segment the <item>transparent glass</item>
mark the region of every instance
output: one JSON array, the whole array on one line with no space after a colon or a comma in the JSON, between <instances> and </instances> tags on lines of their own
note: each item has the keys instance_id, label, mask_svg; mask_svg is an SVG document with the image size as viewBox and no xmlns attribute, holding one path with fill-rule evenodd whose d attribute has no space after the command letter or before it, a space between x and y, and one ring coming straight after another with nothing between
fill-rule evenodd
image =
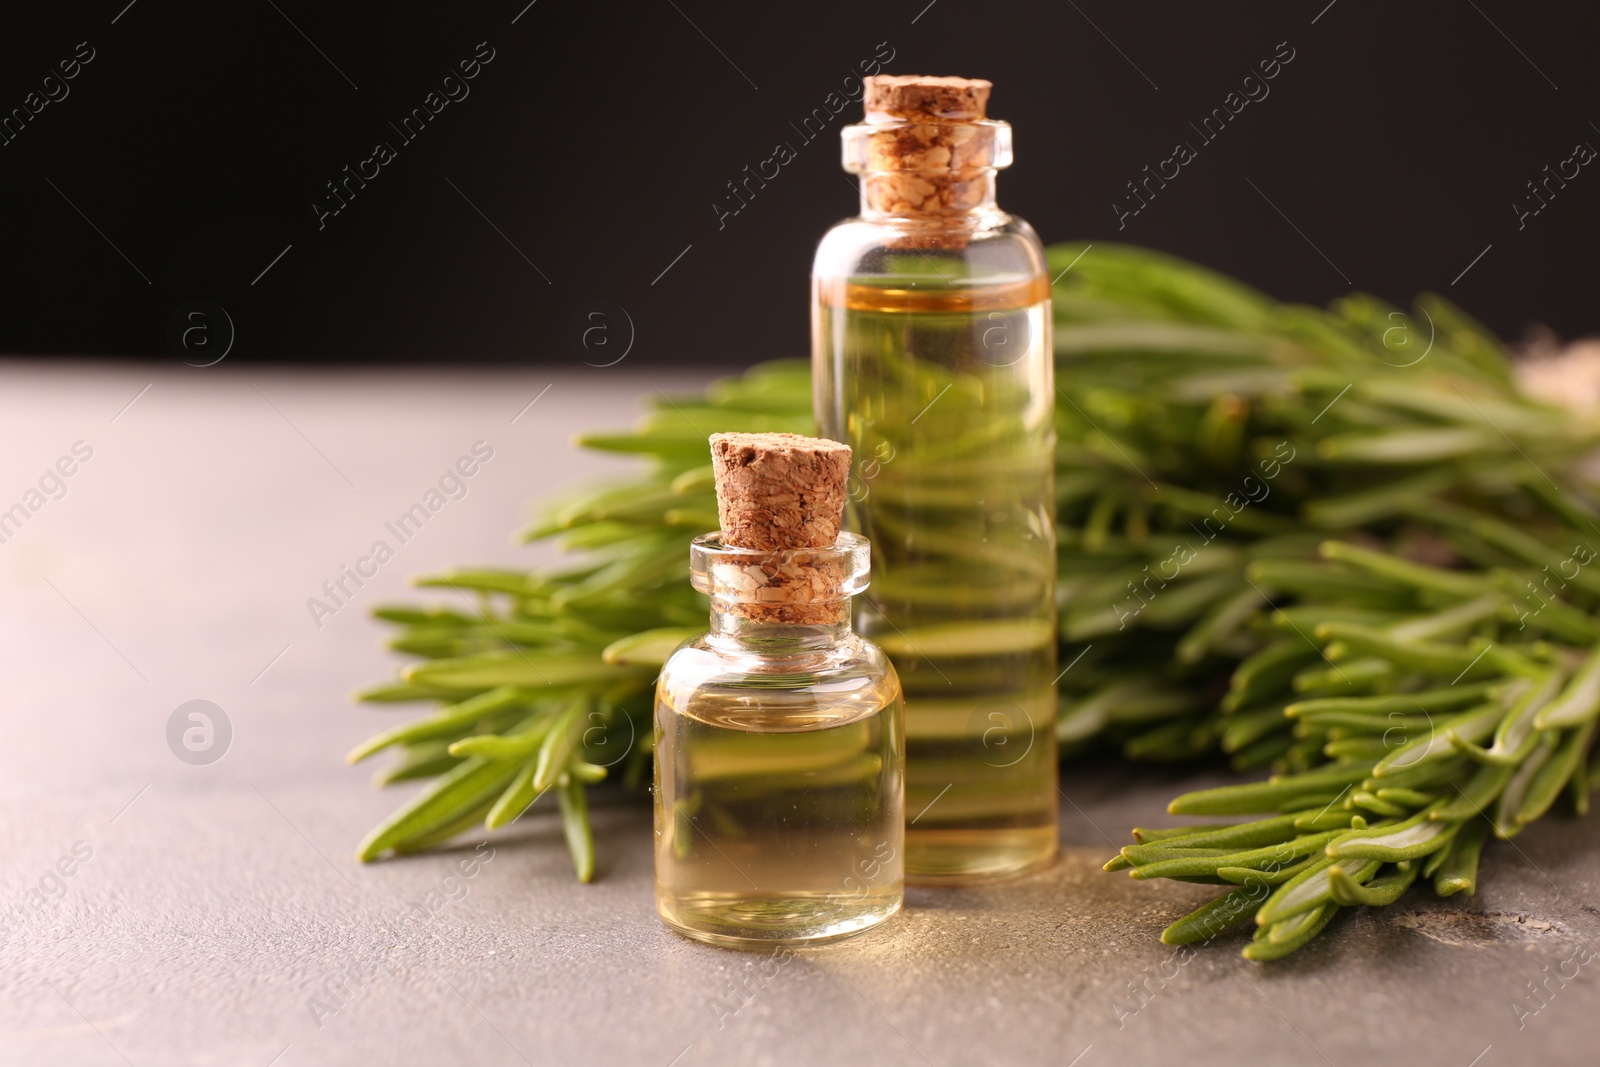
<instances>
[{"instance_id":1,"label":"transparent glass","mask_svg":"<svg viewBox=\"0 0 1600 1067\"><path fill-rule=\"evenodd\" d=\"M855 625L888 652L904 685L907 729L906 876L913 883L971 882L1014 874L1047 864L1057 849L1056 678L1054 496L1054 394L1049 281L1041 245L1029 225L995 206L993 167L959 175L970 209L896 215L858 143L879 129L862 126L845 131L847 168L862 174L862 215L835 225L819 244L813 268L813 373L816 413L822 434L853 446L847 526L871 539L876 557L873 593L857 599ZM1009 135L995 139L995 164L1010 162Z\"/></svg>"},{"instance_id":2,"label":"transparent glass","mask_svg":"<svg viewBox=\"0 0 1600 1067\"><path fill-rule=\"evenodd\" d=\"M655 854L657 911L670 926L695 939L735 947L815 944L847 937L877 925L897 912L903 900L904 766L903 706L896 672L881 649L852 632L848 595L866 586L869 550L864 539L845 533L832 548L762 552L727 548L716 534L697 539L691 554L695 586L712 597L711 630L674 651L658 680L655 731ZM796 567L821 568L834 579L839 597L806 605L816 621L785 623L762 618L761 576Z\"/></svg>"}]
</instances>

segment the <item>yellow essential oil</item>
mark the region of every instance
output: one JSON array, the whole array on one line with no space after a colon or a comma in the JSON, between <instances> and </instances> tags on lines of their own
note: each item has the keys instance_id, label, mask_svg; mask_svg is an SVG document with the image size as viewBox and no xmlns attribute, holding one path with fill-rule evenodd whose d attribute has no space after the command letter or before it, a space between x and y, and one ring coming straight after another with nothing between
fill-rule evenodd
<instances>
[{"instance_id":1,"label":"yellow essential oil","mask_svg":"<svg viewBox=\"0 0 1600 1067\"><path fill-rule=\"evenodd\" d=\"M1056 677L1054 495L1055 433L1050 291L1042 248L1028 224L999 210L994 201L994 171L1010 162L1010 128L982 117L988 84L958 79L893 79L867 88L868 121L844 131L846 167L862 176L862 216L835 225L819 245L813 275L813 376L820 431L854 450L846 524L875 545L873 592L857 600L856 625L889 653L904 686L907 724L907 880L924 883L979 881L1029 870L1050 861L1057 847Z\"/></svg>"}]
</instances>

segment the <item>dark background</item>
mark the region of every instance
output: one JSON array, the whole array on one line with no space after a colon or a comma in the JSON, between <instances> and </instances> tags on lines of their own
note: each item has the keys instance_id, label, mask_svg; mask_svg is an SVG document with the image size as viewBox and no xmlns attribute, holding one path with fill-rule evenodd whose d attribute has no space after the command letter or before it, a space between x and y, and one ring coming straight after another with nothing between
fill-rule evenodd
<instances>
[{"instance_id":1,"label":"dark background","mask_svg":"<svg viewBox=\"0 0 1600 1067\"><path fill-rule=\"evenodd\" d=\"M252 0L216 4L99 0L8 13L0 51L0 113L8 113L84 40L96 55L0 154L0 352L162 356L173 309L198 298L225 307L237 331L231 361L580 361L570 327L597 300L625 309L637 333L630 364L743 363L807 350L806 279L815 240L856 203L838 160L837 128L860 115L851 104L819 139L803 146L792 128L885 43L896 53L888 72L986 76L996 82L990 113L1016 126L1019 162L1000 180L1001 204L1031 221L1046 240L1128 240L1171 251L1236 275L1281 298L1321 303L1357 287L1400 303L1424 288L1447 293L1509 340L1541 322L1568 336L1594 332L1600 167L1588 167L1520 231L1512 203L1582 140L1600 147L1595 7L1465 0L1178 4L933 2L754 4L720 0L522 1L446 5ZM1296 57L1211 145L1190 130L1284 41ZM486 40L495 57L411 144L390 128ZM1200 155L1120 233L1112 203L1183 139ZM781 140L797 146L798 158L720 229L714 203ZM398 156L320 230L312 202L383 140Z\"/></svg>"}]
</instances>

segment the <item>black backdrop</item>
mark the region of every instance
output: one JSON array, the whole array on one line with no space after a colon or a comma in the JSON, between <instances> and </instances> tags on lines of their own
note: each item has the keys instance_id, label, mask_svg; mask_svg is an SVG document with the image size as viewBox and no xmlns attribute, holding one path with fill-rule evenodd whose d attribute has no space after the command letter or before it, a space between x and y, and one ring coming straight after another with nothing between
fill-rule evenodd
<instances>
[{"instance_id":1,"label":"black backdrop","mask_svg":"<svg viewBox=\"0 0 1600 1067\"><path fill-rule=\"evenodd\" d=\"M1594 331L1600 171L1573 156L1579 142L1600 147L1595 7L1486 0L1297 0L1293 3L1008 3L955 0L780 4L697 0L504 0L446 5L237 0L224 4L101 0L11 8L0 36L0 112L10 117L0 149L0 351L168 356L173 312L196 299L225 308L236 333L229 360L580 361L572 327L594 310L635 337L629 364L741 363L805 351L808 260L817 237L856 203L838 162L837 128L859 115L858 103L828 115L863 63L893 51L887 71L979 75L996 81L990 112L1017 127L1018 164L1001 177L1001 203L1032 221L1045 239L1130 240L1178 253L1240 276L1281 298L1322 303L1354 287L1400 302L1422 288L1447 293L1509 339L1539 321L1568 336ZM1196 153L1136 216L1126 183L1162 166L1180 140ZM796 153L735 216L726 183L761 167L781 141ZM1215 140L1203 140L1202 119L1230 103L1239 109ZM324 184L366 172L337 215ZM409 142L400 120L432 103L439 110ZM1245 81L1262 60L1293 52L1271 81ZM810 143L802 119L820 107L831 124ZM1526 185L1546 179L1542 210Z\"/></svg>"}]
</instances>

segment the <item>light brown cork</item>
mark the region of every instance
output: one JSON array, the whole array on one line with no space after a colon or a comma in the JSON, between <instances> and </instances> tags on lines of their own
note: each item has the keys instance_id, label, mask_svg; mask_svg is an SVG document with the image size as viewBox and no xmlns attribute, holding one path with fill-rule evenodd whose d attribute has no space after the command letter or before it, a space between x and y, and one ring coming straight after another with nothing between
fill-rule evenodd
<instances>
[{"instance_id":1,"label":"light brown cork","mask_svg":"<svg viewBox=\"0 0 1600 1067\"><path fill-rule=\"evenodd\" d=\"M985 118L987 103L993 85L989 80L944 76L904 75L878 75L866 78L863 102L867 121L896 120L931 120L943 122L970 122Z\"/></svg>"},{"instance_id":2,"label":"light brown cork","mask_svg":"<svg viewBox=\"0 0 1600 1067\"><path fill-rule=\"evenodd\" d=\"M986 198L992 185L988 177L995 162L995 128L984 122L992 83L983 79L913 75L880 75L866 78L864 94L865 126L868 130L862 178L869 205L888 215L911 218L948 216L971 210Z\"/></svg>"},{"instance_id":3,"label":"light brown cork","mask_svg":"<svg viewBox=\"0 0 1600 1067\"><path fill-rule=\"evenodd\" d=\"M709 437L723 541L733 547L767 550L830 546L837 540L841 525L852 449L843 443L786 433L717 433Z\"/></svg>"},{"instance_id":4,"label":"light brown cork","mask_svg":"<svg viewBox=\"0 0 1600 1067\"><path fill-rule=\"evenodd\" d=\"M842 562L830 553L808 554L805 549L831 549L840 534L852 449L842 443L785 433L717 433L709 437L723 542L729 547L785 553L757 563L719 563L713 567L713 597L721 590L731 612L755 620L800 625L830 624L841 620L846 610L840 590L844 577Z\"/></svg>"}]
</instances>

